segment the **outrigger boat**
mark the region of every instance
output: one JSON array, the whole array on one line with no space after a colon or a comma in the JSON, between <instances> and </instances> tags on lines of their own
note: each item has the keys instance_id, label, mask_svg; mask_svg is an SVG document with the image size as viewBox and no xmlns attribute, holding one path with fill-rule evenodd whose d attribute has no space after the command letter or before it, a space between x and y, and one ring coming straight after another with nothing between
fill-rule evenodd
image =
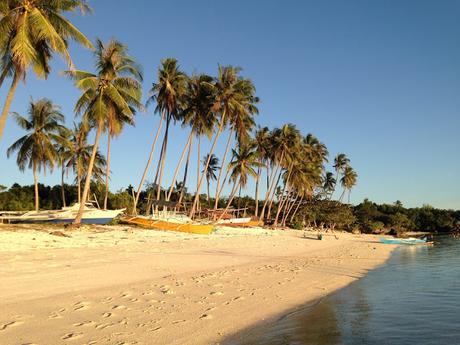
<instances>
[{"instance_id":1,"label":"outrigger boat","mask_svg":"<svg viewBox=\"0 0 460 345\"><path fill-rule=\"evenodd\" d=\"M133 217L125 217L121 219L123 222L134 225L149 229L158 230L169 231L173 231L197 234L208 234L212 232L215 227L211 224L203 224L194 222L186 216L182 217L167 217L162 219L161 217L131 216Z\"/></svg>"},{"instance_id":2,"label":"outrigger boat","mask_svg":"<svg viewBox=\"0 0 460 345\"><path fill-rule=\"evenodd\" d=\"M394 238L390 239L386 238L380 238L380 242L386 244L405 244L409 245L422 244L431 244L434 242L428 242L426 238L419 239L417 238Z\"/></svg>"},{"instance_id":3,"label":"outrigger boat","mask_svg":"<svg viewBox=\"0 0 460 345\"><path fill-rule=\"evenodd\" d=\"M64 207L60 210L34 211L30 211L18 216L6 216L0 217L0 221L14 224L17 223L69 223L73 222L77 215L81 204L77 203L69 207ZM102 210L94 207L92 203L86 203L84 207L83 216L81 222L85 224L106 224L112 221L116 217L125 211L125 209L109 210Z\"/></svg>"}]
</instances>

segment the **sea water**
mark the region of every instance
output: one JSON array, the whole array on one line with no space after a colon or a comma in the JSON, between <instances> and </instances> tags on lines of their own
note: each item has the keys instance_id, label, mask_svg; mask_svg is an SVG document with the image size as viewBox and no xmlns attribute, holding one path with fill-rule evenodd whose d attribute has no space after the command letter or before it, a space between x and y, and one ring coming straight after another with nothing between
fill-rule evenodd
<instances>
[{"instance_id":1,"label":"sea water","mask_svg":"<svg viewBox=\"0 0 460 345\"><path fill-rule=\"evenodd\" d=\"M392 344L403 345L408 344L427 345L460 344L460 239L454 239L448 236L435 237L435 246L402 246L396 249L389 261L383 266L371 272L365 277L310 307L305 308L279 320L256 339L251 339L251 343L273 345L315 344L322 345L349 344Z\"/></svg>"}]
</instances>

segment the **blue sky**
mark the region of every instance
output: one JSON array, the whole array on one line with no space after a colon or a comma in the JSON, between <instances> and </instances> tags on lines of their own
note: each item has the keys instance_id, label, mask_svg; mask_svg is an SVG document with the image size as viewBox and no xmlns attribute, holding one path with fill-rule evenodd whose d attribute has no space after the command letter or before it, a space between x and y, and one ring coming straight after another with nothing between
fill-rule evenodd
<instances>
[{"instance_id":1,"label":"blue sky","mask_svg":"<svg viewBox=\"0 0 460 345\"><path fill-rule=\"evenodd\" d=\"M358 186L352 192L351 201L356 204L367 197L377 202L393 202L398 199L408 206L417 206L428 203L438 207L460 209L460 140L460 1L395 1L226 1L220 0L198 1L129 1L95 0L90 3L95 11L93 15L71 17L77 27L93 40L96 36L104 40L114 37L128 45L131 54L144 68L144 90L148 90L155 78L160 59L175 56L187 73L204 72L215 75L218 64L242 66L243 75L252 79L261 100L257 123L273 127L288 122L295 123L304 134L313 133L328 146L332 158L338 152L346 152L359 176ZM116 190L139 181L159 119L151 107L146 114L138 114L135 128L127 128L113 145L111 190ZM11 109L24 114L30 98L49 97L61 106L69 125L74 121L73 106L79 94L70 81L59 75L66 65L57 56L53 61L53 71L47 81L38 80L29 72L26 85L20 85ZM31 172L19 173L13 158L6 159L5 149L23 132L9 119L4 137L0 143L0 185L29 184L33 182ZM178 126L172 128L165 179L170 180L188 133ZM71 53L78 69L93 70L91 52L72 45ZM43 183L59 183L59 173L39 177ZM225 133L216 153L222 157ZM5 100L6 86L0 90L0 102ZM203 156L209 146L205 141L202 148ZM247 193L254 194L250 184ZM105 151L105 139L100 148Z\"/></svg>"}]
</instances>

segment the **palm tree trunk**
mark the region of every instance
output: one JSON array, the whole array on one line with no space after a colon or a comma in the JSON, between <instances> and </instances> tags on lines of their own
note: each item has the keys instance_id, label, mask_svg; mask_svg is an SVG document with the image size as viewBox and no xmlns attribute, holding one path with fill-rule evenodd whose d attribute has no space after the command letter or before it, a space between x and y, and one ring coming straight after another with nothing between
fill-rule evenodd
<instances>
[{"instance_id":1,"label":"palm tree trunk","mask_svg":"<svg viewBox=\"0 0 460 345\"><path fill-rule=\"evenodd\" d=\"M154 140L152 144L147 163L138 188L134 202L133 209L134 214L136 214L137 210L136 211L138 200L139 202L139 197L143 186L153 157L157 141L163 124L165 112L163 110L161 117L160 116L160 121Z\"/></svg>"},{"instance_id":2,"label":"palm tree trunk","mask_svg":"<svg viewBox=\"0 0 460 345\"><path fill-rule=\"evenodd\" d=\"M217 202L220 200L220 196L226 183L228 176L230 172L230 170L227 165L226 173L221 185L221 189L220 187L219 192L216 198ZM216 210L218 205L218 204L215 203L214 210Z\"/></svg>"},{"instance_id":3,"label":"palm tree trunk","mask_svg":"<svg viewBox=\"0 0 460 345\"><path fill-rule=\"evenodd\" d=\"M38 184L37 171L36 164L34 161L33 166L33 172L34 182L35 200L35 211L38 212L39 210L39 197Z\"/></svg>"},{"instance_id":4,"label":"palm tree trunk","mask_svg":"<svg viewBox=\"0 0 460 345\"><path fill-rule=\"evenodd\" d=\"M349 189L348 192L348 204L350 204L351 189Z\"/></svg>"},{"instance_id":5,"label":"palm tree trunk","mask_svg":"<svg viewBox=\"0 0 460 345\"><path fill-rule=\"evenodd\" d=\"M63 207L66 207L65 191L64 184L64 177L65 173L64 166L64 162L62 162L61 167L61 191Z\"/></svg>"},{"instance_id":6,"label":"palm tree trunk","mask_svg":"<svg viewBox=\"0 0 460 345\"><path fill-rule=\"evenodd\" d=\"M198 186L200 183L201 171L200 173L201 163L201 137L200 135L198 139L197 156L197 189L198 191ZM201 208L199 196L198 194L197 207L198 211Z\"/></svg>"},{"instance_id":7,"label":"palm tree trunk","mask_svg":"<svg viewBox=\"0 0 460 345\"><path fill-rule=\"evenodd\" d=\"M237 207L237 218L239 218L240 209L241 193L241 185L240 183L239 190L238 198Z\"/></svg>"},{"instance_id":8,"label":"palm tree trunk","mask_svg":"<svg viewBox=\"0 0 460 345\"><path fill-rule=\"evenodd\" d=\"M102 125L103 124L99 123L97 129L95 140L91 157L89 163L88 170L82 196L78 213L74 221L74 224L80 224L82 219L85 203L87 199L93 170L95 159L97 152L102 131Z\"/></svg>"},{"instance_id":9,"label":"palm tree trunk","mask_svg":"<svg viewBox=\"0 0 460 345\"><path fill-rule=\"evenodd\" d=\"M283 190L281 195L281 199L278 205L277 213L276 214L275 221L274 225L276 226L278 221L279 215L284 204L287 201L289 194L285 196L284 196L287 186L289 183L292 171L293 163L292 161L288 168L288 175L286 180L284 184Z\"/></svg>"},{"instance_id":10,"label":"palm tree trunk","mask_svg":"<svg viewBox=\"0 0 460 345\"><path fill-rule=\"evenodd\" d=\"M224 167L227 155L229 150L234 129L231 127L228 140L227 141L226 149L223 156L219 173L218 178L216 184L216 190L215 199L214 210L218 209L217 208L218 203L220 194L224 186L222 185L221 187L220 182L220 181Z\"/></svg>"},{"instance_id":11,"label":"palm tree trunk","mask_svg":"<svg viewBox=\"0 0 460 345\"><path fill-rule=\"evenodd\" d=\"M182 164L185 157L185 154L191 142L193 131L191 131L187 140L186 145L185 145L179 161L175 171L174 174L169 192L167 196L166 201L169 201L178 175L180 169Z\"/></svg>"},{"instance_id":12,"label":"palm tree trunk","mask_svg":"<svg viewBox=\"0 0 460 345\"><path fill-rule=\"evenodd\" d=\"M261 168L259 167L258 167L256 180L255 191L255 217L259 216L258 215L258 202L259 186L259 182L261 175L260 177L261 172Z\"/></svg>"},{"instance_id":13,"label":"palm tree trunk","mask_svg":"<svg viewBox=\"0 0 460 345\"><path fill-rule=\"evenodd\" d=\"M0 139L2 138L4 130L10 109L11 105L13 99L20 79L20 75L16 72L15 72L12 83L8 92L7 95L2 112L0 119Z\"/></svg>"},{"instance_id":14,"label":"palm tree trunk","mask_svg":"<svg viewBox=\"0 0 460 345\"><path fill-rule=\"evenodd\" d=\"M303 202L304 196L305 195L302 195L300 200L297 206L291 216L290 222L292 223L297 212L300 207L301 203Z\"/></svg>"},{"instance_id":15,"label":"palm tree trunk","mask_svg":"<svg viewBox=\"0 0 460 345\"><path fill-rule=\"evenodd\" d=\"M265 211L269 201L274 182L274 180L278 172L278 169L281 167L278 165L275 167L273 167L270 175L268 187L265 194L265 198L261 213L260 215L260 219L263 219L265 214Z\"/></svg>"},{"instance_id":16,"label":"palm tree trunk","mask_svg":"<svg viewBox=\"0 0 460 345\"><path fill-rule=\"evenodd\" d=\"M166 127L163 142L164 142L162 158L161 159L161 163L159 179L157 189L157 195L156 199L160 201L161 185L163 177L164 169L166 158L167 145L168 141L168 136L170 123L170 119L169 115L166 121Z\"/></svg>"},{"instance_id":17,"label":"palm tree trunk","mask_svg":"<svg viewBox=\"0 0 460 345\"><path fill-rule=\"evenodd\" d=\"M103 209L107 211L107 206L109 187L109 182L110 168L110 164L111 144L111 134L109 129L108 133L107 146L107 156L106 167L105 186L105 192Z\"/></svg>"},{"instance_id":18,"label":"palm tree trunk","mask_svg":"<svg viewBox=\"0 0 460 345\"><path fill-rule=\"evenodd\" d=\"M233 187L228 201L226 207L222 213L217 220L217 223L220 219L221 220L228 210L233 200L236 193L237 188L240 183L239 183L240 181L238 179L238 186L237 184L237 180L235 180L234 185Z\"/></svg>"},{"instance_id":19,"label":"palm tree trunk","mask_svg":"<svg viewBox=\"0 0 460 345\"><path fill-rule=\"evenodd\" d=\"M282 225L285 226L286 222L286 221L288 217L295 205L298 199L299 195L298 193L297 193L294 199L285 209L285 211L282 220Z\"/></svg>"},{"instance_id":20,"label":"palm tree trunk","mask_svg":"<svg viewBox=\"0 0 460 345\"><path fill-rule=\"evenodd\" d=\"M183 180L179 198L178 203L179 205L182 201L185 189L186 182L187 178L189 165L192 148L192 145L193 135L188 149L186 164L185 167Z\"/></svg>"},{"instance_id":21,"label":"palm tree trunk","mask_svg":"<svg viewBox=\"0 0 460 345\"><path fill-rule=\"evenodd\" d=\"M272 193L271 199L269 205L269 207L267 213L267 217L270 218L272 206L273 204L276 192L276 189L279 183L282 173L282 168L279 172L278 177L274 186Z\"/></svg>"},{"instance_id":22,"label":"palm tree trunk","mask_svg":"<svg viewBox=\"0 0 460 345\"><path fill-rule=\"evenodd\" d=\"M210 186L210 182L208 176L206 177L207 183L207 197L208 207L211 207L210 202L210 190L209 192Z\"/></svg>"},{"instance_id":23,"label":"palm tree trunk","mask_svg":"<svg viewBox=\"0 0 460 345\"><path fill-rule=\"evenodd\" d=\"M213 141L204 170L205 171L208 169L209 163L212 155L215 149L216 144L221 133L225 122L225 111L221 119L220 125L216 134ZM203 178L204 174L202 174L199 179L195 196L190 214L191 219L194 216L198 199L199 199L199 194L203 180Z\"/></svg>"},{"instance_id":24,"label":"palm tree trunk","mask_svg":"<svg viewBox=\"0 0 460 345\"><path fill-rule=\"evenodd\" d=\"M78 169L77 172L77 181L78 197L78 202L80 205L81 201L81 175L79 171L79 168L76 169Z\"/></svg>"},{"instance_id":25,"label":"palm tree trunk","mask_svg":"<svg viewBox=\"0 0 460 345\"><path fill-rule=\"evenodd\" d=\"M339 202L342 202L342 200L345 194L346 190L345 188L344 188L342 193L339 199Z\"/></svg>"}]
</instances>

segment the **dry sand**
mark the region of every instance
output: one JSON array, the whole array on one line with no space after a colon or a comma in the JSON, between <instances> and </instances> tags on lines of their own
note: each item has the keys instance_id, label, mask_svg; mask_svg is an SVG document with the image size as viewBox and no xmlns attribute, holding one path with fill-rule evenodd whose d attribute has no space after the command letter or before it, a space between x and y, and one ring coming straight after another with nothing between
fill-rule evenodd
<instances>
[{"instance_id":1,"label":"dry sand","mask_svg":"<svg viewBox=\"0 0 460 345\"><path fill-rule=\"evenodd\" d=\"M275 321L287 312L339 289L364 275L369 270L383 263L389 256L393 246L379 244L374 236L338 234L339 239L326 235L322 241L313 239L315 233L309 233L306 239L301 231L253 231L233 229L206 236L144 230L128 227L100 227L69 231L57 228L42 228L37 231L34 227L12 231L7 226L0 226L0 345L33 344L45 345L64 344L220 344L235 343L235 334L242 334L257 325Z\"/></svg>"}]
</instances>

